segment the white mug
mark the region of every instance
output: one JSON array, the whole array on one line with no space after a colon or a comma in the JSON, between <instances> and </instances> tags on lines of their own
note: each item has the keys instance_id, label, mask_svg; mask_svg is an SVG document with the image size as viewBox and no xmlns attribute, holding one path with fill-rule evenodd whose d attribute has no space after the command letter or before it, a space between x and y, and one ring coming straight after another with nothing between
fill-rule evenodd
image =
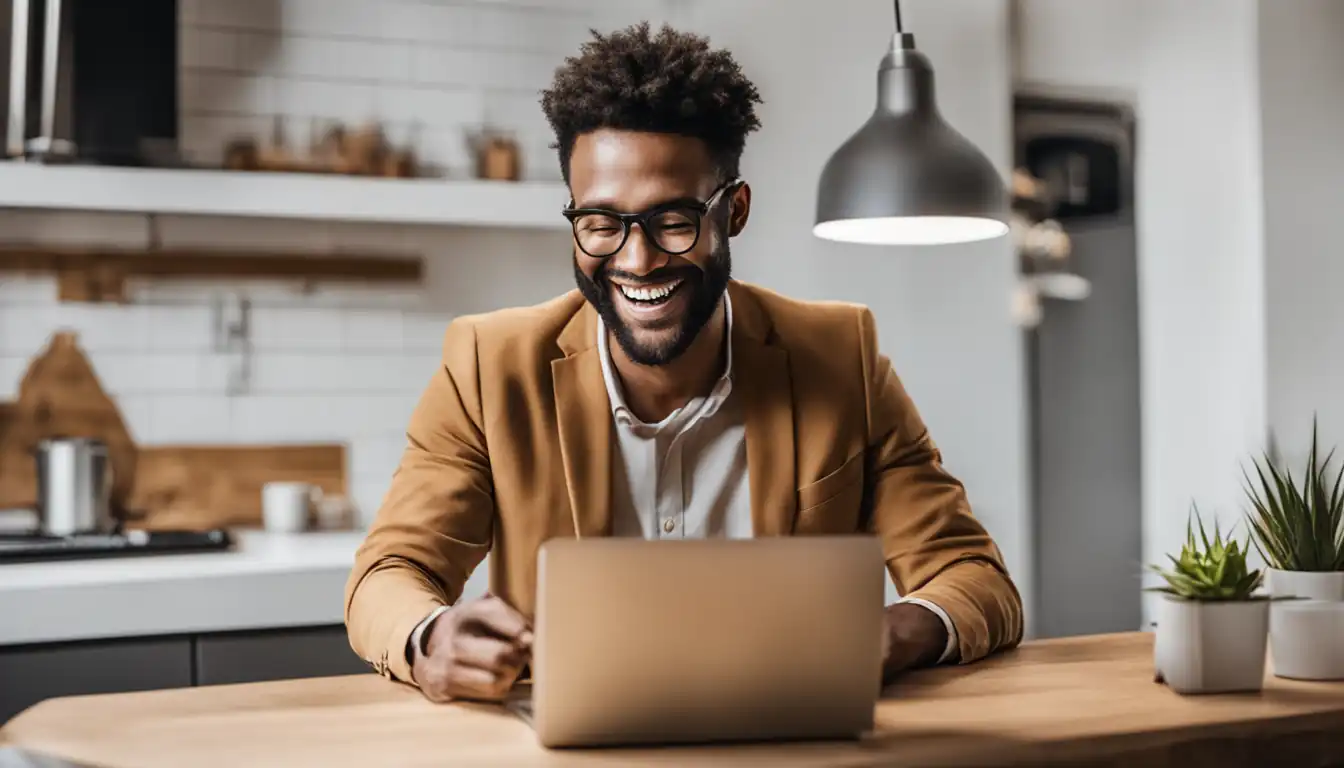
<instances>
[{"instance_id":1,"label":"white mug","mask_svg":"<svg viewBox=\"0 0 1344 768\"><path fill-rule=\"evenodd\" d=\"M281 533L299 532L309 528L314 516L314 510L321 500L322 492L320 488L310 483L296 482L271 482L263 485L262 500L263 526L267 531Z\"/></svg>"}]
</instances>

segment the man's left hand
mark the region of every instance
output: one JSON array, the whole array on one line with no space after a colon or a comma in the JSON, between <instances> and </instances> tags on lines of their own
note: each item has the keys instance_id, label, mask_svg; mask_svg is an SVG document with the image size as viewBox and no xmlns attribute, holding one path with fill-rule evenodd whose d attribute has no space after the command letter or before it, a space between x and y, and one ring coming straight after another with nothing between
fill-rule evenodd
<instances>
[{"instance_id":1,"label":"man's left hand","mask_svg":"<svg viewBox=\"0 0 1344 768\"><path fill-rule=\"evenodd\" d=\"M883 682L888 682L899 673L912 668L931 666L942 656L948 641L947 629L940 617L932 611L916 603L897 603L887 607L885 611L883 649Z\"/></svg>"}]
</instances>

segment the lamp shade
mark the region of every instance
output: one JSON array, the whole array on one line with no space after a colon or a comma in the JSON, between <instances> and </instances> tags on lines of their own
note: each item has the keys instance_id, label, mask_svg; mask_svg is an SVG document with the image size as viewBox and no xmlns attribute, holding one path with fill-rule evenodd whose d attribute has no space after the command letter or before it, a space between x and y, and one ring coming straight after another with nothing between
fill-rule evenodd
<instances>
[{"instance_id":1,"label":"lamp shade","mask_svg":"<svg viewBox=\"0 0 1344 768\"><path fill-rule=\"evenodd\" d=\"M977 147L945 121L936 107L933 69L927 57L915 49L913 34L897 33L879 68L877 107L867 122L830 156L819 179L814 235L825 239L857 243L914 245L966 242L1002 236L1008 234L1008 200L1006 186L992 163Z\"/></svg>"}]
</instances>

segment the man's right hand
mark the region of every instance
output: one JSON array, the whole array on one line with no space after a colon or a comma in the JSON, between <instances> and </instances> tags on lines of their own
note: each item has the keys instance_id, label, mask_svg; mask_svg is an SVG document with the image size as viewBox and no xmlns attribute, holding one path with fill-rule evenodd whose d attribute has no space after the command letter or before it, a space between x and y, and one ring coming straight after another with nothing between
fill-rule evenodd
<instances>
[{"instance_id":1,"label":"man's right hand","mask_svg":"<svg viewBox=\"0 0 1344 768\"><path fill-rule=\"evenodd\" d=\"M426 628L422 642L426 654L415 648L412 670L416 683L430 700L438 702L459 699L499 701L504 698L531 657L532 631L524 617L498 597L488 596L456 605L443 613Z\"/></svg>"}]
</instances>

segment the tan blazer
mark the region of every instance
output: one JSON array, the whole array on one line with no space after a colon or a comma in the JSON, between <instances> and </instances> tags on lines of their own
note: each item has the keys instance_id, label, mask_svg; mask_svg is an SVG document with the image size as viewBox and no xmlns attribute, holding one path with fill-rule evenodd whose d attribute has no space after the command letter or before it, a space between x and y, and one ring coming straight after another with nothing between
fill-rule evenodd
<instances>
[{"instance_id":1,"label":"tan blazer","mask_svg":"<svg viewBox=\"0 0 1344 768\"><path fill-rule=\"evenodd\" d=\"M534 612L537 550L548 538L607 536L611 527L610 470L616 436L596 345L597 314L576 290L541 305L455 319L446 330L441 365L434 373L409 422L407 446L388 493L355 560L347 586L345 617L352 648L385 676L410 682L406 645L413 628L438 605L456 602L472 570L491 552L490 590L530 618ZM971 513L961 484L941 467L940 454L887 358L879 353L873 315L861 306L832 302L801 302L735 280L729 287L733 304L734 386L745 412L752 519L756 536L874 533L882 539L890 574L901 594L926 598L946 610L958 632L961 661L970 662L1020 641L1023 629L1021 601L994 542Z\"/></svg>"}]
</instances>

